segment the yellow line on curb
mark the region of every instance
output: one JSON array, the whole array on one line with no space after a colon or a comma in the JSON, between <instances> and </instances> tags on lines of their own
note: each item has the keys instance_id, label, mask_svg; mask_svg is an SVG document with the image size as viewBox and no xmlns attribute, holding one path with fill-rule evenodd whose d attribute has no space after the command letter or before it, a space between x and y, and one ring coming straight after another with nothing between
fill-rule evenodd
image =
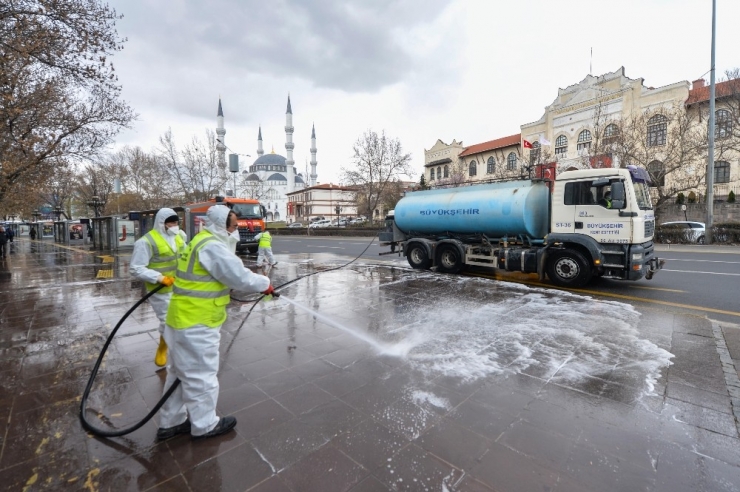
<instances>
[{"instance_id":1,"label":"yellow line on curb","mask_svg":"<svg viewBox=\"0 0 740 492\"><path fill-rule=\"evenodd\" d=\"M476 274L466 273L466 275L505 281L512 281L518 283L551 289L561 290L591 295L616 298L638 302L648 303L706 312L731 316L740 317L740 312L736 312L686 304L667 301L655 300L647 299L628 295L604 292L592 290L582 289L565 288L539 282L523 281L496 275L491 276L483 274Z\"/></svg>"},{"instance_id":2,"label":"yellow line on curb","mask_svg":"<svg viewBox=\"0 0 740 492\"><path fill-rule=\"evenodd\" d=\"M686 291L674 289L662 288L657 287L635 286L631 286L636 289L653 290L670 292L679 293L686 293Z\"/></svg>"}]
</instances>

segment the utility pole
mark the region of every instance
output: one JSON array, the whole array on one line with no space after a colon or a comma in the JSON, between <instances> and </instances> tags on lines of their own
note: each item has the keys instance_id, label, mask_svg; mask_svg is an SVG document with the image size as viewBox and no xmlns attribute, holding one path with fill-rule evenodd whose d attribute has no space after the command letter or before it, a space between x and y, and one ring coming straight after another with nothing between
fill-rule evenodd
<instances>
[{"instance_id":1,"label":"utility pole","mask_svg":"<svg viewBox=\"0 0 740 492\"><path fill-rule=\"evenodd\" d=\"M707 210L705 240L705 244L711 244L713 240L712 228L713 224L713 210L714 194L713 190L714 182L714 155L715 133L715 53L716 31L716 0L712 0L712 26L711 49L710 88L709 111L709 118L708 122L709 128L707 173L706 179L707 191L706 196Z\"/></svg>"}]
</instances>

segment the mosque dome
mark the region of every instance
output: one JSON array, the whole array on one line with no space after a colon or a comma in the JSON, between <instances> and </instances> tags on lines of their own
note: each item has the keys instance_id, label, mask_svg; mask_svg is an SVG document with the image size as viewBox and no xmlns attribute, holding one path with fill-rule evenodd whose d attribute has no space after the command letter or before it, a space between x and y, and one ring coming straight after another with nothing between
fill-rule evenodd
<instances>
[{"instance_id":1,"label":"mosque dome","mask_svg":"<svg viewBox=\"0 0 740 492\"><path fill-rule=\"evenodd\" d=\"M245 179L248 181L260 181L260 178L255 174L251 174Z\"/></svg>"},{"instance_id":2,"label":"mosque dome","mask_svg":"<svg viewBox=\"0 0 740 492\"><path fill-rule=\"evenodd\" d=\"M269 154L265 154L261 156L255 160L253 165L285 165L286 161L286 158L278 154L270 153Z\"/></svg>"},{"instance_id":3,"label":"mosque dome","mask_svg":"<svg viewBox=\"0 0 740 492\"><path fill-rule=\"evenodd\" d=\"M287 183L287 178L281 174L275 173L276 174L272 174L267 180L268 181L286 181Z\"/></svg>"},{"instance_id":4,"label":"mosque dome","mask_svg":"<svg viewBox=\"0 0 740 492\"><path fill-rule=\"evenodd\" d=\"M295 178L295 183L305 183L302 177L298 175L296 175Z\"/></svg>"}]
</instances>

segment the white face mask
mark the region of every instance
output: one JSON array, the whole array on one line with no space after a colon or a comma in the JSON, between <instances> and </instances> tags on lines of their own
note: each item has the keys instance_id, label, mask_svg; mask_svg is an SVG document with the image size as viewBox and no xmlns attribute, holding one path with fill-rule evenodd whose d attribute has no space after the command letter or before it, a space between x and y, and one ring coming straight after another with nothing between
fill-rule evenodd
<instances>
[{"instance_id":1,"label":"white face mask","mask_svg":"<svg viewBox=\"0 0 740 492\"><path fill-rule=\"evenodd\" d=\"M233 254L234 253L236 252L236 247L240 241L240 236L238 228L236 230L231 233L229 233L228 240L228 244Z\"/></svg>"},{"instance_id":2,"label":"white face mask","mask_svg":"<svg viewBox=\"0 0 740 492\"><path fill-rule=\"evenodd\" d=\"M167 229L167 233L172 236L177 236L180 230L179 226L175 225L177 226L173 226Z\"/></svg>"}]
</instances>

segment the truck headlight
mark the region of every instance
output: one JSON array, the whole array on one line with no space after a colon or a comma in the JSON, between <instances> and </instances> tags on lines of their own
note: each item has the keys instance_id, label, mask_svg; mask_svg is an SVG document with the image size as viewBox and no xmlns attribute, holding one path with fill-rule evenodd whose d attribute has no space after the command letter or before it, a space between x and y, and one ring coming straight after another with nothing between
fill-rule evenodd
<instances>
[{"instance_id":1,"label":"truck headlight","mask_svg":"<svg viewBox=\"0 0 740 492\"><path fill-rule=\"evenodd\" d=\"M642 260L643 258L643 254L641 253L633 253L632 258L633 262L634 261Z\"/></svg>"}]
</instances>

